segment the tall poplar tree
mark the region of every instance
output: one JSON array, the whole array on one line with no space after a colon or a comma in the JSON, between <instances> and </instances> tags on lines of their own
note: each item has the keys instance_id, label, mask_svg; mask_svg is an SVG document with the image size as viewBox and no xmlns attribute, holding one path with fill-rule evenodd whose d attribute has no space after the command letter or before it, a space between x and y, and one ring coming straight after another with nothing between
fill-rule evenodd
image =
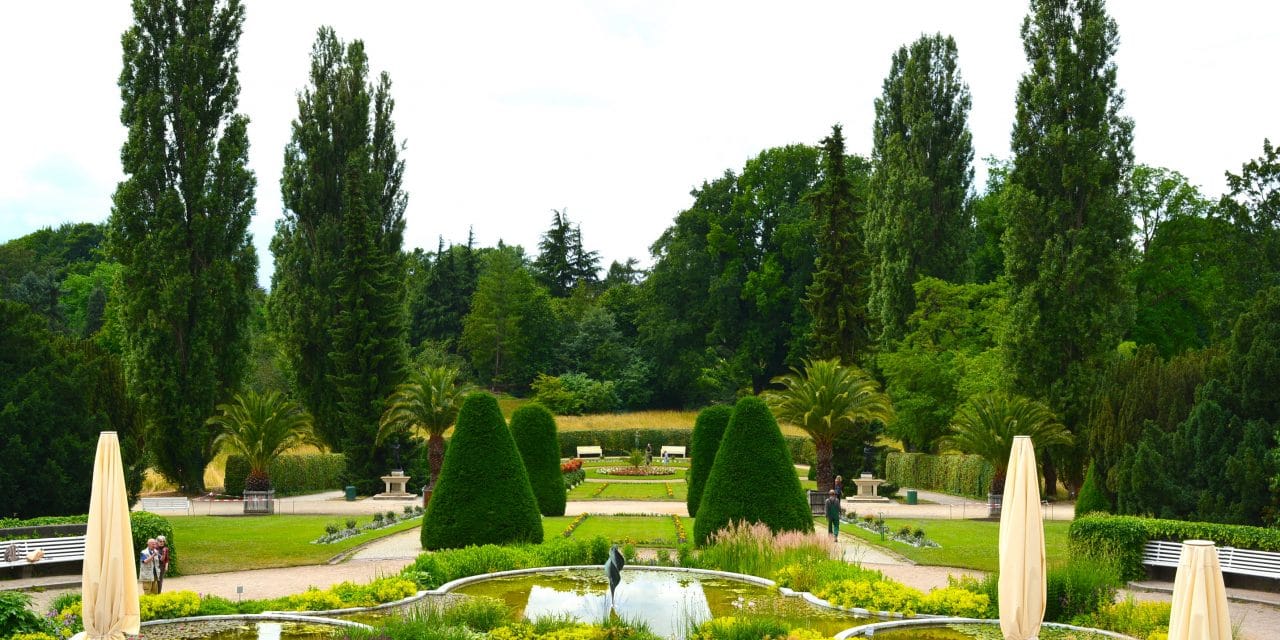
<instances>
[{"instance_id":1,"label":"tall poplar tree","mask_svg":"<svg viewBox=\"0 0 1280 640\"><path fill-rule=\"evenodd\" d=\"M972 177L973 146L967 120L972 99L958 69L956 44L952 37L938 34L923 37L895 52L882 94L875 102L876 117L873 132L873 163L866 237L869 260L869 313L876 328L877 340L883 347L903 336L907 318L916 307L913 286L920 277L933 277L957 283L966 273L972 223L967 203Z\"/></svg>"},{"instance_id":2,"label":"tall poplar tree","mask_svg":"<svg viewBox=\"0 0 1280 640\"><path fill-rule=\"evenodd\" d=\"M122 36L124 67L119 79L123 106L120 119L129 131L121 155L125 179L116 189L109 225L109 252L121 265L117 292L123 323L126 372L132 394L140 400L149 432L147 440L159 472L189 492L201 491L211 441L204 424L217 403L238 387L246 367L250 290L255 284L257 259L247 230L255 204L256 179L248 167L247 118L237 112L239 91L237 57L245 10L238 0L134 0L134 24Z\"/></svg>"},{"instance_id":3,"label":"tall poplar tree","mask_svg":"<svg viewBox=\"0 0 1280 640\"><path fill-rule=\"evenodd\" d=\"M1116 24L1106 13L1103 0L1033 0L1021 31L1030 70L1019 81L1011 147L1015 155L1003 199L1009 220L1004 245L1012 308L1005 345L1017 392L1046 399L1071 428L1080 421L1087 373L1101 354L1113 349L1126 323L1124 273L1132 225L1121 188L1132 164L1132 121L1122 115L1123 93L1117 86L1114 56L1118 40ZM1051 458L1045 457L1047 484L1056 480Z\"/></svg>"},{"instance_id":4,"label":"tall poplar tree","mask_svg":"<svg viewBox=\"0 0 1280 640\"><path fill-rule=\"evenodd\" d=\"M298 95L298 116L292 123L292 138L286 147L281 185L285 212L271 244L276 263L271 300L271 317L291 360L290 367L300 398L315 418L317 431L332 448L345 451L351 480L361 488L384 471L375 465L386 453L374 450L373 440L384 400L401 380L407 360L404 260L401 251L407 195L402 188L404 165L395 136L390 76L382 72L376 84L370 82L367 56L362 41L342 43L330 27L322 27L313 46L309 87Z\"/></svg>"},{"instance_id":5,"label":"tall poplar tree","mask_svg":"<svg viewBox=\"0 0 1280 640\"><path fill-rule=\"evenodd\" d=\"M852 176L846 164L845 145L841 124L832 126L832 134L822 140L822 180L818 189L809 196L818 228L817 241L817 257L812 279L806 291L804 303L813 319L812 357L816 359L837 358L846 363L861 362L870 345L866 300L868 264L864 244L862 210Z\"/></svg>"}]
</instances>

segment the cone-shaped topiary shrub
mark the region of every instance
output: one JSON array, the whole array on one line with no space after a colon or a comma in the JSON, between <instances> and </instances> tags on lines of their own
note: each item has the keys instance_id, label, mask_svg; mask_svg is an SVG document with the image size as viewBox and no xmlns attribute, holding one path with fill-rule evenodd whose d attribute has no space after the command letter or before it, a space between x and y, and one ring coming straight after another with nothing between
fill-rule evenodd
<instances>
[{"instance_id":1,"label":"cone-shaped topiary shrub","mask_svg":"<svg viewBox=\"0 0 1280 640\"><path fill-rule=\"evenodd\" d=\"M566 502L566 492L560 460L555 419L549 410L540 404L535 403L521 406L513 412L511 419L511 429L526 470L541 514L545 516L564 516Z\"/></svg>"},{"instance_id":2,"label":"cone-shaped topiary shrub","mask_svg":"<svg viewBox=\"0 0 1280 640\"><path fill-rule=\"evenodd\" d=\"M1084 482L1078 495L1075 507L1075 516L1078 517L1091 512L1102 512L1111 513L1113 509L1108 498L1102 489L1095 462L1089 464Z\"/></svg>"},{"instance_id":3,"label":"cone-shaped topiary shrub","mask_svg":"<svg viewBox=\"0 0 1280 640\"><path fill-rule=\"evenodd\" d=\"M732 415L732 407L725 405L717 405L705 409L699 413L693 428L690 451L691 463L687 478L688 487L687 496L688 513L692 517L696 517L702 495L723 435Z\"/></svg>"},{"instance_id":4,"label":"cone-shaped topiary shrub","mask_svg":"<svg viewBox=\"0 0 1280 640\"><path fill-rule=\"evenodd\" d=\"M782 531L812 532L816 527L784 439L776 421L764 401L756 397L745 397L738 401L725 431L702 495L695 522L695 540L698 545L705 545L712 534L733 522L762 522L776 533Z\"/></svg>"},{"instance_id":5,"label":"cone-shaped topiary shrub","mask_svg":"<svg viewBox=\"0 0 1280 640\"><path fill-rule=\"evenodd\" d=\"M427 508L422 529L422 544L425 549L459 548L470 545L501 544L522 542L541 543L543 536L541 520L528 476L510 431L507 427L495 398L487 393L473 393L465 400L460 410L437 483Z\"/></svg>"}]
</instances>

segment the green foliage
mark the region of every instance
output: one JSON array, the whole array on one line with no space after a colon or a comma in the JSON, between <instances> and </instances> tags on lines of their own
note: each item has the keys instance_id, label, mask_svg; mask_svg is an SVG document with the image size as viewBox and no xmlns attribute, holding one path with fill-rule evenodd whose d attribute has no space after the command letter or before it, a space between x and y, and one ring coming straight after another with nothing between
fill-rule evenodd
<instances>
[{"instance_id":1,"label":"green foliage","mask_svg":"<svg viewBox=\"0 0 1280 640\"><path fill-rule=\"evenodd\" d=\"M822 140L822 182L810 195L818 225L818 254L811 282L806 289L803 302L813 318L813 357L858 362L870 345L871 331L866 307L858 302L865 298L870 266L866 250L863 223L866 208L854 183L855 162L849 165L841 125L835 124L830 135Z\"/></svg>"},{"instance_id":2,"label":"green foliage","mask_svg":"<svg viewBox=\"0 0 1280 640\"><path fill-rule=\"evenodd\" d=\"M433 257L416 248L409 257L408 308L410 345L416 348L427 342L455 344L463 329L463 318L469 313L479 274L479 258L474 247L474 233L469 233L467 244L451 244L446 248L442 237Z\"/></svg>"},{"instance_id":3,"label":"green foliage","mask_svg":"<svg viewBox=\"0 0 1280 640\"><path fill-rule=\"evenodd\" d=\"M1099 477L1096 463L1091 463L1088 468L1084 482L1077 496L1075 507L1075 513L1077 517L1094 512L1112 513L1113 509L1110 501L1102 489L1102 482Z\"/></svg>"},{"instance_id":4,"label":"green foliage","mask_svg":"<svg viewBox=\"0 0 1280 640\"><path fill-rule=\"evenodd\" d=\"M366 493L380 486L377 477L386 471L387 448L374 446L384 400L401 380L406 364L404 261L400 256L407 196L402 188L404 165L396 138L389 76L383 72L374 84L369 79L368 59L362 41L341 42L331 28L321 27L312 48L309 86L299 93L291 137L285 149L281 193L285 211L270 245L276 261L269 304L273 332L278 333L296 394L314 418L317 433L332 449L346 453L351 482Z\"/></svg>"},{"instance_id":5,"label":"green foliage","mask_svg":"<svg viewBox=\"0 0 1280 640\"><path fill-rule=\"evenodd\" d=\"M892 422L894 415L892 404L888 396L882 393L877 382L859 368L842 366L839 359L808 361L803 369L775 379L773 383L782 385L783 389L767 393L764 398L778 418L803 429L814 441L817 457L816 461L818 489L824 491L833 487L832 446L836 438L856 429L860 433L853 440L869 445L874 441L878 425Z\"/></svg>"},{"instance_id":6,"label":"green foliage","mask_svg":"<svg viewBox=\"0 0 1280 640\"><path fill-rule=\"evenodd\" d=\"M469 314L465 318L460 344L470 355L472 365L478 376L492 387L502 389L526 389L537 372L546 370L553 354L556 327L548 293L536 283L524 264L524 258L517 248L500 246L485 256Z\"/></svg>"},{"instance_id":7,"label":"green foliage","mask_svg":"<svg viewBox=\"0 0 1280 640\"><path fill-rule=\"evenodd\" d=\"M343 488L342 479L345 474L345 458L344 454L316 453L317 454L283 455L275 458L267 469L272 481L272 486L277 496L285 496L334 490ZM224 474L224 492L230 495L242 495L246 478L250 470L249 462L244 456L232 455L227 458Z\"/></svg>"},{"instance_id":8,"label":"green foliage","mask_svg":"<svg viewBox=\"0 0 1280 640\"><path fill-rule=\"evenodd\" d=\"M46 321L23 304L0 299L0 484L6 488L5 515L39 516L82 512L89 499L94 459L99 431L115 430L119 435L128 495L137 496L145 467L141 445L143 428L139 408L127 394L121 363L116 357L90 342L55 335L48 330ZM33 473L32 460L39 460L38 472Z\"/></svg>"},{"instance_id":9,"label":"green foliage","mask_svg":"<svg viewBox=\"0 0 1280 640\"><path fill-rule=\"evenodd\" d=\"M536 567L603 564L607 560L610 544L606 538L599 536L590 539L574 538L554 538L538 545L484 545L442 550L422 554L401 573L415 580L421 589L434 589L444 584L460 578L494 572Z\"/></svg>"},{"instance_id":10,"label":"green foliage","mask_svg":"<svg viewBox=\"0 0 1280 640\"><path fill-rule=\"evenodd\" d=\"M815 532L812 528L802 533L792 531L776 534L765 524L737 521L715 532L696 560L696 567L761 576L771 576L789 566L814 564L828 561L837 552L835 543L825 534Z\"/></svg>"},{"instance_id":11,"label":"green foliage","mask_svg":"<svg viewBox=\"0 0 1280 640\"><path fill-rule=\"evenodd\" d=\"M1103 554L1073 556L1065 565L1050 568L1046 575L1046 607L1044 620L1056 622L1068 622L1078 616L1090 614L1115 601L1116 590L1125 583L1120 578L1119 568L1114 558Z\"/></svg>"},{"instance_id":12,"label":"green foliage","mask_svg":"<svg viewBox=\"0 0 1280 640\"><path fill-rule=\"evenodd\" d=\"M576 458L576 446L601 446L606 456L618 456L625 455L634 447L637 440L643 445L652 444L656 450L665 445L693 447L692 430L683 428L663 429L593 429L566 431L558 432L561 458ZM791 458L795 464L813 464L815 455L812 439L804 436L786 435L784 439ZM692 447L686 451L692 455Z\"/></svg>"},{"instance_id":13,"label":"green foliage","mask_svg":"<svg viewBox=\"0 0 1280 640\"><path fill-rule=\"evenodd\" d=\"M896 51L880 97L875 100L870 207L867 215L866 248L871 266L868 288L868 305L880 344L885 347L903 336L908 317L915 308L913 284L925 275L955 282L963 279L966 271L971 219L966 202L973 176L973 146L966 120L971 103L970 93L958 70L955 39L940 35L924 36Z\"/></svg>"},{"instance_id":14,"label":"green foliage","mask_svg":"<svg viewBox=\"0 0 1280 640\"><path fill-rule=\"evenodd\" d=\"M465 401L459 413L455 430L446 453L442 470L426 512L421 534L423 547L432 550L488 543L541 542L543 534L537 503L519 452L494 397L485 393L472 393Z\"/></svg>"},{"instance_id":15,"label":"green foliage","mask_svg":"<svg viewBox=\"0 0 1280 640\"><path fill-rule=\"evenodd\" d=\"M122 265L116 290L124 333L125 366L131 395L139 399L150 430L146 441L156 470L188 492L202 491L204 470L212 454L205 422L217 402L239 387L247 359L250 292L256 285L257 258L247 230L255 204L256 177L248 168L248 120L238 110L238 45L245 13L239 0L204 0L181 7L157 1L133 3L134 21L122 37L124 67L119 79L122 100L121 121L130 131L120 153L125 178L117 187L108 224L109 254Z\"/></svg>"},{"instance_id":16,"label":"green foliage","mask_svg":"<svg viewBox=\"0 0 1280 640\"><path fill-rule=\"evenodd\" d=\"M1150 540L1179 541L1193 539L1209 540L1220 546L1226 546L1264 551L1280 552L1280 529L1175 520L1094 514L1080 517L1073 521L1069 530L1072 553L1080 555L1113 555L1118 565L1122 579L1131 580L1143 575L1142 559L1143 545Z\"/></svg>"},{"instance_id":17,"label":"green foliage","mask_svg":"<svg viewBox=\"0 0 1280 640\"><path fill-rule=\"evenodd\" d=\"M923 277L914 284L915 309L907 320L907 333L892 351L882 353L877 361L886 378L886 390L894 404L896 419L888 425L887 432L902 441L908 451L936 452L938 440L947 433L952 417L960 405L976 394L995 391L1009 386L997 338L1003 327L1007 304L1005 290L1002 284L951 284L935 278Z\"/></svg>"},{"instance_id":18,"label":"green foliage","mask_svg":"<svg viewBox=\"0 0 1280 640\"><path fill-rule=\"evenodd\" d=\"M271 463L285 452L301 445L317 443L313 435L310 416L297 404L287 400L273 390L261 395L254 389L236 395L234 403L220 404L216 407L222 414L210 417L207 423L218 428L219 432L212 445L216 451L223 448L245 457L249 465L251 474L255 472L269 474Z\"/></svg>"},{"instance_id":19,"label":"green foliage","mask_svg":"<svg viewBox=\"0 0 1280 640\"><path fill-rule=\"evenodd\" d=\"M148 539L165 536L170 552L170 562L168 575L180 575L179 552L172 525L167 519L152 513L144 511L135 511L130 513L132 543L134 548L138 550L145 548Z\"/></svg>"},{"instance_id":20,"label":"green foliage","mask_svg":"<svg viewBox=\"0 0 1280 640\"><path fill-rule=\"evenodd\" d=\"M1121 192L1132 163L1132 121L1122 115L1123 94L1118 87L1114 56L1119 39L1115 21L1107 15L1103 0L1034 0L1021 28L1023 47L1030 68L1019 80L1011 145L1015 158L1001 199L1009 219L1003 242L1010 293L1009 325L1003 341L1016 392L1046 400L1071 429L1079 424L1091 367L1117 344L1127 322L1128 289L1123 281L1129 256L1128 241L1133 224ZM1046 479L1053 481L1053 465L1046 465Z\"/></svg>"},{"instance_id":21,"label":"green foliage","mask_svg":"<svg viewBox=\"0 0 1280 640\"><path fill-rule=\"evenodd\" d=\"M510 426L541 513L545 516L564 516L566 500L566 488L561 470L555 420L550 411L538 404L527 404L515 410L512 415Z\"/></svg>"},{"instance_id":22,"label":"green foliage","mask_svg":"<svg viewBox=\"0 0 1280 640\"><path fill-rule=\"evenodd\" d=\"M596 381L582 374L568 373L555 377L539 374L531 386L534 393L534 400L542 404L558 415L575 415L610 412L619 409L619 400L614 381Z\"/></svg>"},{"instance_id":23,"label":"green foliage","mask_svg":"<svg viewBox=\"0 0 1280 640\"><path fill-rule=\"evenodd\" d=\"M1041 403L1023 397L1000 394L986 394L972 399L959 410L953 420L952 434L943 439L943 445L966 453L978 455L990 462L994 470L992 492L1002 493L1010 453L1014 438L1020 435L1030 436L1038 454L1048 447L1071 444L1071 435L1048 408Z\"/></svg>"},{"instance_id":24,"label":"green foliage","mask_svg":"<svg viewBox=\"0 0 1280 640\"><path fill-rule=\"evenodd\" d=\"M808 532L814 527L808 504L778 426L764 401L755 397L747 397L738 401L723 437L703 493L694 529L695 540L700 545L705 545L713 533L734 522L763 523L773 532L788 531Z\"/></svg>"},{"instance_id":25,"label":"green foliage","mask_svg":"<svg viewBox=\"0 0 1280 640\"><path fill-rule=\"evenodd\" d=\"M934 590L927 594L890 580L840 580L823 585L813 594L838 606L849 608L861 608L873 611L889 611L912 615L919 613L963 617L982 617L989 611L988 596L956 587L947 587Z\"/></svg>"},{"instance_id":26,"label":"green foliage","mask_svg":"<svg viewBox=\"0 0 1280 640\"><path fill-rule=\"evenodd\" d=\"M935 455L915 453L890 452L887 457L885 475L886 480L899 486L938 491L981 499L985 499L992 490L994 471L991 463L979 455Z\"/></svg>"},{"instance_id":27,"label":"green foliage","mask_svg":"<svg viewBox=\"0 0 1280 640\"><path fill-rule=\"evenodd\" d=\"M1258 292L1250 307L1237 320L1232 332L1228 354L1228 373L1226 381L1233 398L1232 407L1240 416L1249 419L1259 419L1272 424L1280 424L1280 396L1275 390L1280 388L1280 285Z\"/></svg>"},{"instance_id":28,"label":"green foliage","mask_svg":"<svg viewBox=\"0 0 1280 640\"><path fill-rule=\"evenodd\" d=\"M552 224L539 243L539 255L533 265L538 281L555 297L565 298L579 285L591 286L598 281L599 255L594 251L587 251L583 248L580 225L573 225L563 210L554 210Z\"/></svg>"},{"instance_id":29,"label":"green foliage","mask_svg":"<svg viewBox=\"0 0 1280 640\"><path fill-rule=\"evenodd\" d=\"M443 462L445 443L443 434L455 422L459 410L470 386L459 383L457 370L446 366L428 366L410 373L407 381L397 386L380 421L377 437L378 442L384 441L390 434L402 432L425 433L428 439L428 454L430 470L430 484L434 485Z\"/></svg>"},{"instance_id":30,"label":"green foliage","mask_svg":"<svg viewBox=\"0 0 1280 640\"><path fill-rule=\"evenodd\" d=\"M726 405L718 405L702 410L697 416L687 451L690 457L690 468L686 481L688 486L687 497L688 514L692 517L696 517L705 485L715 460L723 434L731 418L733 409Z\"/></svg>"},{"instance_id":31,"label":"green foliage","mask_svg":"<svg viewBox=\"0 0 1280 640\"><path fill-rule=\"evenodd\" d=\"M1136 638L1152 638L1154 634L1167 631L1171 615L1172 602L1136 601L1130 596L1124 600L1104 605L1094 612L1074 618L1071 623L1075 625L1112 631Z\"/></svg>"},{"instance_id":32,"label":"green foliage","mask_svg":"<svg viewBox=\"0 0 1280 640\"><path fill-rule=\"evenodd\" d=\"M48 630L44 620L36 613L28 608L31 602L31 597L24 592L5 590L0 592L0 637L8 637L19 634L40 633Z\"/></svg>"}]
</instances>

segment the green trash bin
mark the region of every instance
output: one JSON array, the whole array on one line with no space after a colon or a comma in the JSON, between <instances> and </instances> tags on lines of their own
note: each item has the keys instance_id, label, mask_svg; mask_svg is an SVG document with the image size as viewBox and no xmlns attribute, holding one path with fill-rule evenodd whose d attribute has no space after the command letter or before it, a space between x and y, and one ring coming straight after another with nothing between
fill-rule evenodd
<instances>
[{"instance_id":1,"label":"green trash bin","mask_svg":"<svg viewBox=\"0 0 1280 640\"><path fill-rule=\"evenodd\" d=\"M910 505L914 505L918 504L917 495L917 490L906 490L906 504Z\"/></svg>"},{"instance_id":2,"label":"green trash bin","mask_svg":"<svg viewBox=\"0 0 1280 640\"><path fill-rule=\"evenodd\" d=\"M345 497L346 501L356 501L356 487L352 486L345 486Z\"/></svg>"}]
</instances>

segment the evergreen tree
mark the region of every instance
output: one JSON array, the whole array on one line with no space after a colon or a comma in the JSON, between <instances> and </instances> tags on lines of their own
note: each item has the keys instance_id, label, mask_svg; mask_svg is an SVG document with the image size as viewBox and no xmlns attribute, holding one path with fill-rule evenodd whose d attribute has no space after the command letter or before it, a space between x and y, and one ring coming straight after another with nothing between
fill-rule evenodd
<instances>
[{"instance_id":1,"label":"evergreen tree","mask_svg":"<svg viewBox=\"0 0 1280 640\"><path fill-rule=\"evenodd\" d=\"M110 256L122 264L118 287L130 391L141 401L151 431L147 441L158 470L187 492L202 491L205 466L210 458L210 435L203 422L238 385L246 367L250 290L255 284L257 259L247 231L254 205L255 176L248 170L247 118L237 113L239 91L237 58L245 11L239 0L140 0L133 2L134 24L123 35L124 65L119 81L123 103L120 119L130 132L121 152L125 180L116 189L109 227Z\"/></svg>"},{"instance_id":2,"label":"evergreen tree","mask_svg":"<svg viewBox=\"0 0 1280 640\"><path fill-rule=\"evenodd\" d=\"M811 355L818 359L838 358L847 362L862 362L870 343L866 299L867 293L868 263L864 246L861 204L858 200L851 174L846 164L845 145L840 124L832 126L832 134L822 140L823 179L819 188L810 196L818 226L817 243L818 253L811 282L805 292L804 303L813 319L813 342Z\"/></svg>"},{"instance_id":3,"label":"evergreen tree","mask_svg":"<svg viewBox=\"0 0 1280 640\"><path fill-rule=\"evenodd\" d=\"M957 51L953 38L939 35L924 36L895 52L882 94L875 102L871 191L867 221L866 246L870 264L868 306L882 348L903 335L907 319L915 305L913 286L919 277L929 276L957 283L965 277L972 224L966 202L972 181L973 146L967 122L971 99L957 67Z\"/></svg>"},{"instance_id":4,"label":"evergreen tree","mask_svg":"<svg viewBox=\"0 0 1280 640\"><path fill-rule=\"evenodd\" d=\"M560 465L560 450L554 416L542 405L535 403L522 406L514 411L511 418L511 430L533 490L540 511L543 516L564 516L567 497L563 474Z\"/></svg>"},{"instance_id":5,"label":"evergreen tree","mask_svg":"<svg viewBox=\"0 0 1280 640\"><path fill-rule=\"evenodd\" d=\"M555 324L548 293L536 283L524 265L524 259L518 248L501 246L487 255L484 268L472 300L471 311L464 320L461 344L470 355L473 368L481 378L496 388L525 388L538 372L546 370L550 364L555 343Z\"/></svg>"},{"instance_id":6,"label":"evergreen tree","mask_svg":"<svg viewBox=\"0 0 1280 640\"><path fill-rule=\"evenodd\" d=\"M1132 226L1120 189L1132 163L1132 122L1120 114L1124 95L1117 87L1114 55L1118 41L1116 23L1106 14L1103 0L1034 0L1020 32L1031 68L1019 82L1011 146L1015 156L1003 198L1009 221L1003 240L1012 309L1004 342L1016 390L1033 397L1045 397L1072 429L1081 420L1082 397L1091 367L1117 344L1124 327L1127 293L1123 280ZM1052 457L1043 458L1047 489L1052 492L1057 475Z\"/></svg>"},{"instance_id":7,"label":"evergreen tree","mask_svg":"<svg viewBox=\"0 0 1280 640\"><path fill-rule=\"evenodd\" d=\"M422 547L429 550L475 545L542 542L543 530L540 516L529 478L512 435L493 396L486 393L474 393L465 400L459 413L454 432L446 452L443 467L425 515L421 533Z\"/></svg>"},{"instance_id":8,"label":"evergreen tree","mask_svg":"<svg viewBox=\"0 0 1280 640\"><path fill-rule=\"evenodd\" d=\"M693 534L698 545L705 545L714 533L733 523L764 523L776 534L783 531L810 532L814 531L814 521L790 456L788 448L776 421L763 400L750 396L738 400L723 436L701 498Z\"/></svg>"},{"instance_id":9,"label":"evergreen tree","mask_svg":"<svg viewBox=\"0 0 1280 640\"><path fill-rule=\"evenodd\" d=\"M543 234L539 243L539 255L532 265L538 281L553 297L567 297L574 286L574 275L571 262L571 255L573 239L573 226L565 214L560 210L553 210L553 219L550 228Z\"/></svg>"},{"instance_id":10,"label":"evergreen tree","mask_svg":"<svg viewBox=\"0 0 1280 640\"><path fill-rule=\"evenodd\" d=\"M1075 506L1075 516L1078 517L1096 511L1109 513L1113 511L1109 500L1102 488L1102 480L1095 464L1090 464L1087 471L1084 482L1078 494Z\"/></svg>"},{"instance_id":11,"label":"evergreen tree","mask_svg":"<svg viewBox=\"0 0 1280 640\"><path fill-rule=\"evenodd\" d=\"M402 188L404 166L395 137L389 76L381 74L376 85L369 83L367 56L360 40L344 45L330 27L321 27L311 53L310 86L298 95L298 116L293 122L291 139L285 150L281 187L285 211L271 243L276 262L270 306L273 329L280 335L297 395L315 419L316 433L337 451L352 444L366 450L355 454L357 460L370 459L381 403L400 380L405 364L405 317L404 264L400 255L407 197ZM351 471L366 474L363 463L350 466Z\"/></svg>"},{"instance_id":12,"label":"evergreen tree","mask_svg":"<svg viewBox=\"0 0 1280 640\"><path fill-rule=\"evenodd\" d=\"M687 506L690 517L696 517L707 479L710 473L725 430L732 416L733 408L727 405L716 405L702 410L697 416L691 437L690 466L687 478Z\"/></svg>"}]
</instances>

